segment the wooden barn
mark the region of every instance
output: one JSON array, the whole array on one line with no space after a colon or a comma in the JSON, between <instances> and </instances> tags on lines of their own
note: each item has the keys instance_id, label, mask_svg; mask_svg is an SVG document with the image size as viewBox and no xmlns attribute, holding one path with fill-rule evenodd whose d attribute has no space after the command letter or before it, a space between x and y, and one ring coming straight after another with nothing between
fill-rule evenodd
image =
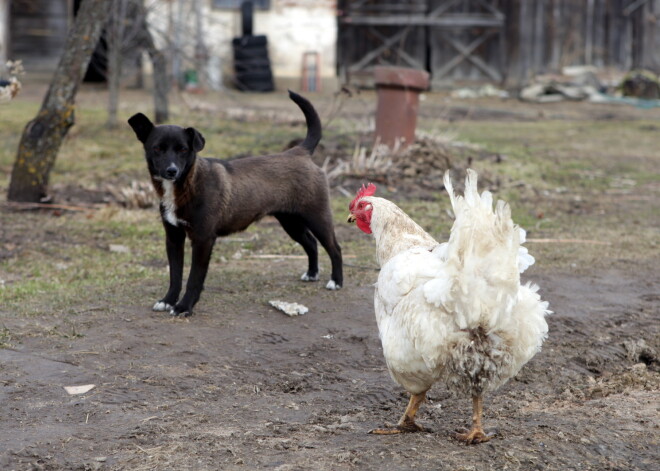
<instances>
[{"instance_id":1,"label":"wooden barn","mask_svg":"<svg viewBox=\"0 0 660 471\"><path fill-rule=\"evenodd\" d=\"M72 20L72 6L66 1L32 0L2 0L0 4L0 19L5 19L0 27L0 43L5 47L0 47L0 59L21 59L29 68L36 67L46 70L53 69L56 65L65 42L67 32Z\"/></svg>"},{"instance_id":2,"label":"wooden barn","mask_svg":"<svg viewBox=\"0 0 660 471\"><path fill-rule=\"evenodd\" d=\"M371 81L371 68L375 65L393 65L423 69L431 73L433 87L468 81L489 82L512 86L522 84L535 74L557 71L563 66L583 64L621 69L644 68L660 73L660 0L338 0L338 35L337 72L343 82L362 84Z\"/></svg>"}]
</instances>

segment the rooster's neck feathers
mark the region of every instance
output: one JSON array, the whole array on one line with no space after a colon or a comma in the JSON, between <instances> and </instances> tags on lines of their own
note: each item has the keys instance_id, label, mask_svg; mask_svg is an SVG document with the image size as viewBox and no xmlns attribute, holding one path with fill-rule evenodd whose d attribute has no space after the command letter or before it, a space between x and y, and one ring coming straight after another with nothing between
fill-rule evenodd
<instances>
[{"instance_id":1,"label":"rooster's neck feathers","mask_svg":"<svg viewBox=\"0 0 660 471\"><path fill-rule=\"evenodd\" d=\"M427 233L401 209L389 200L373 196L362 198L372 204L373 210L370 227L376 241L378 262L381 267L394 256L413 247L421 246L432 248L438 245L437 241Z\"/></svg>"}]
</instances>

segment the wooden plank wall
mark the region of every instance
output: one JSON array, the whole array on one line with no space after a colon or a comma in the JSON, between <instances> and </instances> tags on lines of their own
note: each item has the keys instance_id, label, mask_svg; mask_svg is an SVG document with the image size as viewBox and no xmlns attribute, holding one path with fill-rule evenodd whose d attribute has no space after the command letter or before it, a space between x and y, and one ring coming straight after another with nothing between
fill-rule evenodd
<instances>
[{"instance_id":1,"label":"wooden plank wall","mask_svg":"<svg viewBox=\"0 0 660 471\"><path fill-rule=\"evenodd\" d=\"M572 65L589 65L627 70L643 67L660 74L660 0L494 0L488 1L506 16L503 33L495 36L476 50L475 54L485 63L501 72L501 84L508 86L520 86L537 74L559 72L562 67ZM421 60L427 58L425 69L432 73L449 60L454 52L432 27L418 25L416 34L409 34L405 50ZM339 22L338 70L348 70L356 57L364 57L374 45L364 27L353 26L349 31ZM445 78L453 82L470 81L494 82L492 78L465 61L455 68ZM466 40L480 32L473 28L462 32L454 29L454 36ZM443 0L427 0L429 11ZM388 63L388 56L375 57L374 63ZM388 0L388 4L411 4L405 0ZM337 2L339 8L352 2L346 0Z\"/></svg>"},{"instance_id":2,"label":"wooden plank wall","mask_svg":"<svg viewBox=\"0 0 660 471\"><path fill-rule=\"evenodd\" d=\"M409 28L404 31L405 27L388 25L340 24L337 45L338 58L337 63L337 71L341 80L355 84L369 85L371 81L371 69L363 70L362 62L372 56L371 52L378 50L386 39L401 33L393 48L388 48L378 54L369 61L370 65L379 64L385 64L406 67L411 67L408 61L404 60L397 50L401 51L410 59L419 64L421 68L426 67L427 61L426 57L427 53L426 32L424 28ZM380 0L339 0L337 7L341 15L367 15L377 17L397 15L404 13L418 12L422 13L427 9L426 0L391 0L384 2Z\"/></svg>"},{"instance_id":3,"label":"wooden plank wall","mask_svg":"<svg viewBox=\"0 0 660 471\"><path fill-rule=\"evenodd\" d=\"M69 13L70 5L68 0L19 0L10 2L10 13L11 23L9 40L13 58L21 58L26 65L47 63L50 67L56 64L63 49L66 40L70 19Z\"/></svg>"},{"instance_id":4,"label":"wooden plank wall","mask_svg":"<svg viewBox=\"0 0 660 471\"><path fill-rule=\"evenodd\" d=\"M491 26L477 26L473 25L464 28L442 27L427 27L427 32L429 39L430 55L429 71L432 76L432 83L434 87L443 87L449 85L453 82L468 81L488 81L501 82L505 77L507 52L504 31L501 27ZM494 14L482 5L489 4L498 10L502 11L502 1L493 0L485 2L473 1L467 1L451 2L447 0L428 0L430 12L442 7L447 15L462 17L469 22L471 14L494 19ZM487 37L473 51L471 55L484 65L480 67L462 56L454 45L459 45L466 48L484 36ZM453 63L457 64L448 71L446 66Z\"/></svg>"},{"instance_id":5,"label":"wooden plank wall","mask_svg":"<svg viewBox=\"0 0 660 471\"><path fill-rule=\"evenodd\" d=\"M505 28L507 64L504 73L506 85L521 85L537 74L558 72L563 67L573 65L592 65L598 67L609 67L621 70L644 68L660 74L660 0L514 0L498 2L501 9L507 18Z\"/></svg>"}]
</instances>

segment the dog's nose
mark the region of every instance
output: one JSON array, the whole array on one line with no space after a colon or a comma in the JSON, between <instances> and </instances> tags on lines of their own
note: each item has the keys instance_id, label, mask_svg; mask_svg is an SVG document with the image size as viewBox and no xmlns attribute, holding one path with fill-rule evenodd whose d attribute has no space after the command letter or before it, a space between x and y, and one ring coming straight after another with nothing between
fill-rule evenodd
<instances>
[{"instance_id":1,"label":"dog's nose","mask_svg":"<svg viewBox=\"0 0 660 471\"><path fill-rule=\"evenodd\" d=\"M174 165L172 165L168 167L165 172L167 178L174 179L177 177L178 173L178 168Z\"/></svg>"}]
</instances>

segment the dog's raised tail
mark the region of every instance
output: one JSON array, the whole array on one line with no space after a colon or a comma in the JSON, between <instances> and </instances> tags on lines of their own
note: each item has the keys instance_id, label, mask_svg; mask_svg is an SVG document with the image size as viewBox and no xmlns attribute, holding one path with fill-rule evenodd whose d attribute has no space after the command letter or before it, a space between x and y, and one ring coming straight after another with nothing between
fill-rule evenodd
<instances>
[{"instance_id":1,"label":"dog's raised tail","mask_svg":"<svg viewBox=\"0 0 660 471\"><path fill-rule=\"evenodd\" d=\"M290 90L289 91L289 96L300 108L305 116L307 128L307 134L304 140L300 145L311 153L313 153L322 136L322 127L320 119L313 105L306 99L300 95Z\"/></svg>"}]
</instances>

